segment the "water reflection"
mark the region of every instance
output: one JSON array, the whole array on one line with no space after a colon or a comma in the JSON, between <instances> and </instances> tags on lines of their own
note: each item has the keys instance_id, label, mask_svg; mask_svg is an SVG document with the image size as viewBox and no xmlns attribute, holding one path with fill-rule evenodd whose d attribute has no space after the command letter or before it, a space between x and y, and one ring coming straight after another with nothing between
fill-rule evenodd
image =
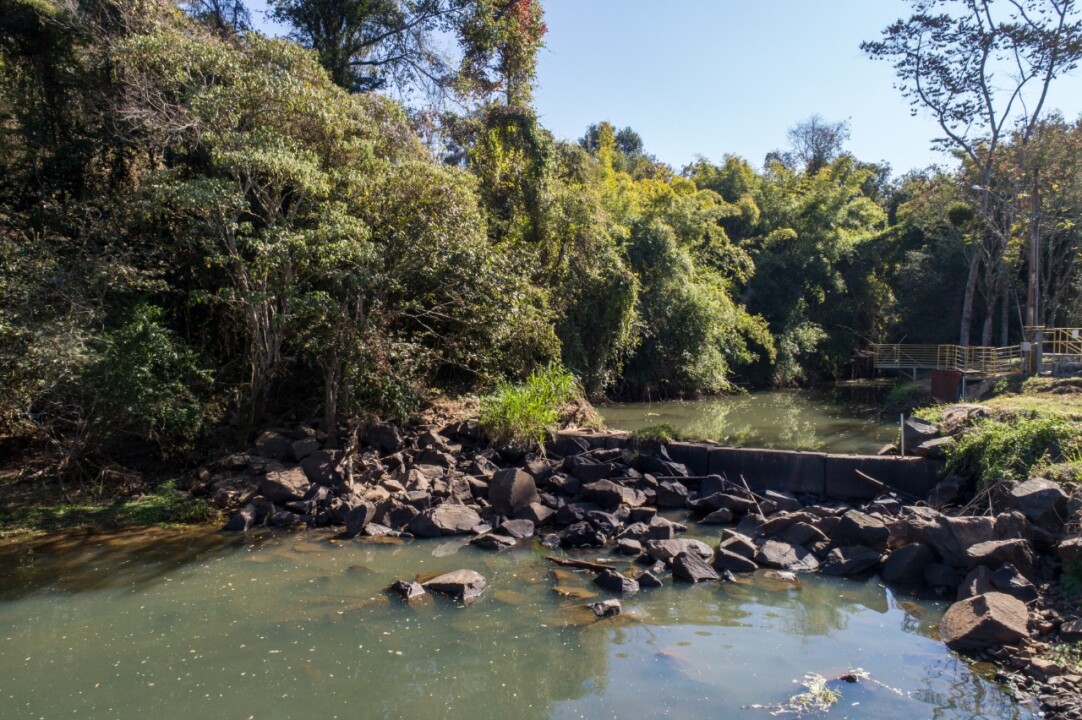
<instances>
[{"instance_id":1,"label":"water reflection","mask_svg":"<svg viewBox=\"0 0 1082 720\"><path fill-rule=\"evenodd\" d=\"M793 390L755 392L743 395L684 402L628 403L603 406L599 409L607 424L616 429L632 430L667 422L690 436L711 440L734 446L841 452L874 452L887 442L894 441L897 429L894 423L882 421L878 407L865 396L866 388L859 388L860 394L851 389L837 388L832 392Z\"/></svg>"},{"instance_id":2,"label":"water reflection","mask_svg":"<svg viewBox=\"0 0 1082 720\"><path fill-rule=\"evenodd\" d=\"M942 606L898 601L874 579L859 583L804 575L797 586L756 575L731 585L668 586L624 600L624 614L598 622L575 593L559 595L554 586L596 593L591 574L553 567L534 549L492 554L428 542L389 545L337 542L319 533L255 536L246 541L158 532L33 544L0 549L0 575L6 580L0 608L0 717L113 717L394 718L410 716L525 717L727 717L754 715L744 704L782 702L797 690L792 681L811 671L830 677L860 666L902 694L872 686L843 688L843 703L831 717L1029 717L930 636ZM482 599L467 609L439 599L406 605L383 591L394 578L470 567L485 574L490 584Z\"/></svg>"}]
</instances>

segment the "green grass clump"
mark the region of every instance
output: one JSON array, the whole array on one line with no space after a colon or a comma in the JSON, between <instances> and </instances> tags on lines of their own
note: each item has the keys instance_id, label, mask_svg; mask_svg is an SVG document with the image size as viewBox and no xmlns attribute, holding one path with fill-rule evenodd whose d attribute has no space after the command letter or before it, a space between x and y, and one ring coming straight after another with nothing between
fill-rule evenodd
<instances>
[{"instance_id":1,"label":"green grass clump","mask_svg":"<svg viewBox=\"0 0 1082 720\"><path fill-rule=\"evenodd\" d=\"M884 405L888 408L907 408L928 396L928 390L926 385L920 382L909 380L903 380L893 385L884 400Z\"/></svg>"},{"instance_id":2,"label":"green grass clump","mask_svg":"<svg viewBox=\"0 0 1082 720\"><path fill-rule=\"evenodd\" d=\"M118 528L157 525L195 524L209 521L218 513L207 500L193 497L176 489L172 482L165 482L149 492L128 500L118 501L108 505L62 503L53 505L0 508L0 537L27 532L47 532L83 528Z\"/></svg>"},{"instance_id":3,"label":"green grass clump","mask_svg":"<svg viewBox=\"0 0 1082 720\"><path fill-rule=\"evenodd\" d=\"M560 365L553 364L532 372L524 384L502 384L492 393L481 398L480 424L494 442L510 442L539 448L557 428L563 410L570 402L582 396L582 388L575 376Z\"/></svg>"},{"instance_id":4,"label":"green grass clump","mask_svg":"<svg viewBox=\"0 0 1082 720\"><path fill-rule=\"evenodd\" d=\"M1023 480L1043 469L1077 457L1082 450L1082 426L1063 417L1030 413L1020 415L1009 421L990 419L979 421L974 430L959 437L957 442L948 449L948 460L952 469L960 474L976 478L982 487L1003 480Z\"/></svg>"},{"instance_id":5,"label":"green grass clump","mask_svg":"<svg viewBox=\"0 0 1082 720\"><path fill-rule=\"evenodd\" d=\"M673 424L665 422L643 427L631 433L631 441L637 445L653 443L666 443L688 439Z\"/></svg>"}]
</instances>

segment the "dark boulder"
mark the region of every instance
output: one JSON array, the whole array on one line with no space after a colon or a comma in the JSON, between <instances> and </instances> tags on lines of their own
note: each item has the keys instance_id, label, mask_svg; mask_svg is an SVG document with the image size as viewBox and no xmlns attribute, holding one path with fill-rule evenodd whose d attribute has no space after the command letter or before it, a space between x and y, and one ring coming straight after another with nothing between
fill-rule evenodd
<instances>
[{"instance_id":1,"label":"dark boulder","mask_svg":"<svg viewBox=\"0 0 1082 720\"><path fill-rule=\"evenodd\" d=\"M606 600L586 605L598 618L605 618L619 615L621 611L621 605L619 600L615 599Z\"/></svg>"},{"instance_id":2,"label":"dark boulder","mask_svg":"<svg viewBox=\"0 0 1082 720\"><path fill-rule=\"evenodd\" d=\"M725 549L719 548L715 553L712 564L715 569L721 571L727 571L735 573L745 573L754 572L759 566L753 560Z\"/></svg>"},{"instance_id":3,"label":"dark boulder","mask_svg":"<svg viewBox=\"0 0 1082 720\"><path fill-rule=\"evenodd\" d=\"M594 583L607 591L626 596L634 595L639 591L640 587L637 581L622 574L614 570L607 570L602 572L594 578Z\"/></svg>"},{"instance_id":4,"label":"dark boulder","mask_svg":"<svg viewBox=\"0 0 1082 720\"><path fill-rule=\"evenodd\" d=\"M248 503L234 514L227 522L222 531L233 532L239 532L248 530L255 522L256 514L256 508L254 504Z\"/></svg>"},{"instance_id":5,"label":"dark boulder","mask_svg":"<svg viewBox=\"0 0 1082 720\"><path fill-rule=\"evenodd\" d=\"M991 581L993 588L1027 603L1031 603L1038 598L1038 591L1034 584L1027 579L1019 570L1010 563L1006 563L995 571L992 575Z\"/></svg>"},{"instance_id":6,"label":"dark boulder","mask_svg":"<svg viewBox=\"0 0 1082 720\"><path fill-rule=\"evenodd\" d=\"M372 520L375 514L375 507L370 503L362 503L357 505L348 511L345 516L345 529L343 536L349 538L355 537L363 532L365 528Z\"/></svg>"},{"instance_id":7,"label":"dark boulder","mask_svg":"<svg viewBox=\"0 0 1082 720\"><path fill-rule=\"evenodd\" d=\"M471 540L469 544L478 547L482 549L498 551L513 548L516 544L516 539L506 535L495 532L490 532L478 536Z\"/></svg>"},{"instance_id":8,"label":"dark boulder","mask_svg":"<svg viewBox=\"0 0 1082 720\"><path fill-rule=\"evenodd\" d=\"M680 552L672 561L672 571L674 578L694 583L716 580L720 579L717 573L699 554L692 552Z\"/></svg>"},{"instance_id":9,"label":"dark boulder","mask_svg":"<svg viewBox=\"0 0 1082 720\"><path fill-rule=\"evenodd\" d=\"M815 556L801 546L793 546L787 543L773 539L767 539L759 548L754 559L761 566L786 570L812 572L819 569L819 563Z\"/></svg>"},{"instance_id":10,"label":"dark boulder","mask_svg":"<svg viewBox=\"0 0 1082 720\"><path fill-rule=\"evenodd\" d=\"M837 547L829 552L820 570L823 574L845 576L855 575L872 570L879 564L880 556L879 551L862 546Z\"/></svg>"},{"instance_id":11,"label":"dark boulder","mask_svg":"<svg viewBox=\"0 0 1082 720\"><path fill-rule=\"evenodd\" d=\"M698 521L700 524L711 525L724 525L731 524L734 519L734 515L731 509L722 507L709 513Z\"/></svg>"},{"instance_id":12,"label":"dark boulder","mask_svg":"<svg viewBox=\"0 0 1082 720\"><path fill-rule=\"evenodd\" d=\"M1058 483L1043 478L1034 478L1016 486L1009 492L1009 499L1013 507L1017 508L1033 523L1047 527L1058 527L1066 519L1068 496Z\"/></svg>"},{"instance_id":13,"label":"dark boulder","mask_svg":"<svg viewBox=\"0 0 1082 720\"><path fill-rule=\"evenodd\" d=\"M939 623L939 633L942 640L952 649L962 651L973 651L998 648L1004 645L1013 645L1028 637L1028 611L1025 604L1018 599L1002 593L991 592L969 598L951 605Z\"/></svg>"},{"instance_id":14,"label":"dark boulder","mask_svg":"<svg viewBox=\"0 0 1082 720\"><path fill-rule=\"evenodd\" d=\"M304 472L299 467L268 472L260 482L260 491L267 499L276 504L303 499L308 492L311 485Z\"/></svg>"},{"instance_id":15,"label":"dark boulder","mask_svg":"<svg viewBox=\"0 0 1082 720\"><path fill-rule=\"evenodd\" d=\"M414 600L426 594L424 587L420 584L416 582L411 582L398 579L387 589L407 601Z\"/></svg>"},{"instance_id":16,"label":"dark boulder","mask_svg":"<svg viewBox=\"0 0 1082 720\"><path fill-rule=\"evenodd\" d=\"M408 527L409 531L416 536L426 538L469 533L476 527L481 524L481 518L475 511L467 506L447 503L435 508L430 509L418 515L409 522Z\"/></svg>"},{"instance_id":17,"label":"dark boulder","mask_svg":"<svg viewBox=\"0 0 1082 720\"><path fill-rule=\"evenodd\" d=\"M595 503L603 508L613 508L623 505L634 508L645 504L647 498L642 491L627 487L611 480L602 479L596 482L584 484L581 490L583 500Z\"/></svg>"},{"instance_id":18,"label":"dark boulder","mask_svg":"<svg viewBox=\"0 0 1082 720\"><path fill-rule=\"evenodd\" d=\"M488 492L488 499L494 510L499 513L506 516L513 516L530 505L540 500L533 477L519 469L512 468L496 472L489 481Z\"/></svg>"},{"instance_id":19,"label":"dark boulder","mask_svg":"<svg viewBox=\"0 0 1082 720\"><path fill-rule=\"evenodd\" d=\"M664 583L655 573L649 570L646 570L639 574L636 579L639 584L640 588L644 589L662 587Z\"/></svg>"},{"instance_id":20,"label":"dark boulder","mask_svg":"<svg viewBox=\"0 0 1082 720\"><path fill-rule=\"evenodd\" d=\"M689 493L687 487L682 483L675 481L661 481L656 490L656 504L658 508L683 508L687 506Z\"/></svg>"},{"instance_id":21,"label":"dark boulder","mask_svg":"<svg viewBox=\"0 0 1082 720\"><path fill-rule=\"evenodd\" d=\"M670 564L678 554L687 552L696 554L701 558L708 561L713 557L714 551L707 545L701 541L693 539L675 539L649 540L645 543L646 552L651 558Z\"/></svg>"},{"instance_id":22,"label":"dark boulder","mask_svg":"<svg viewBox=\"0 0 1082 720\"><path fill-rule=\"evenodd\" d=\"M935 554L928 546L921 543L913 543L899 548L893 551L884 562L880 573L884 581L892 585L907 586L917 586L925 582L924 575L925 568L935 559Z\"/></svg>"},{"instance_id":23,"label":"dark boulder","mask_svg":"<svg viewBox=\"0 0 1082 720\"><path fill-rule=\"evenodd\" d=\"M291 454L292 446L292 440L286 436L280 433L272 431L265 431L256 438L255 447L258 455L264 458L275 460L282 460L286 458Z\"/></svg>"},{"instance_id":24,"label":"dark boulder","mask_svg":"<svg viewBox=\"0 0 1082 720\"><path fill-rule=\"evenodd\" d=\"M562 546L570 548L589 547L604 547L608 540L607 536L599 531L587 521L580 521L569 526L559 533L560 542Z\"/></svg>"},{"instance_id":25,"label":"dark boulder","mask_svg":"<svg viewBox=\"0 0 1082 720\"><path fill-rule=\"evenodd\" d=\"M341 451L329 450L315 450L300 462L300 466L308 480L313 483L329 488L338 492L348 492L349 488L346 479L343 466L344 455Z\"/></svg>"},{"instance_id":26,"label":"dark boulder","mask_svg":"<svg viewBox=\"0 0 1082 720\"><path fill-rule=\"evenodd\" d=\"M831 540L838 546L853 546L860 545L881 551L886 549L887 541L890 535L890 530L883 521L878 518L856 510L850 510L843 515L837 526L830 535Z\"/></svg>"},{"instance_id":27,"label":"dark boulder","mask_svg":"<svg viewBox=\"0 0 1082 720\"><path fill-rule=\"evenodd\" d=\"M461 569L434 577L421 585L430 592L437 592L451 596L460 601L468 603L480 597L487 584L485 578L474 570Z\"/></svg>"},{"instance_id":28,"label":"dark boulder","mask_svg":"<svg viewBox=\"0 0 1082 720\"><path fill-rule=\"evenodd\" d=\"M545 525L556 512L540 502L536 502L530 504L515 515L517 518L530 521L536 528Z\"/></svg>"},{"instance_id":29,"label":"dark boulder","mask_svg":"<svg viewBox=\"0 0 1082 720\"><path fill-rule=\"evenodd\" d=\"M532 521L525 519L512 519L504 522L496 529L501 533L512 538L519 539L533 537L535 533L535 525Z\"/></svg>"},{"instance_id":30,"label":"dark boulder","mask_svg":"<svg viewBox=\"0 0 1082 720\"><path fill-rule=\"evenodd\" d=\"M365 437L365 443L370 446L387 453L395 453L401 450L405 447L405 443L399 430L394 424L389 423L375 425L369 429Z\"/></svg>"},{"instance_id":31,"label":"dark boulder","mask_svg":"<svg viewBox=\"0 0 1082 720\"><path fill-rule=\"evenodd\" d=\"M1019 539L995 540L975 544L967 549L966 553L969 568L974 568L979 565L990 567L997 567L1005 563L1010 563L1020 570L1025 575L1032 576L1034 567L1034 555L1028 541Z\"/></svg>"}]
</instances>

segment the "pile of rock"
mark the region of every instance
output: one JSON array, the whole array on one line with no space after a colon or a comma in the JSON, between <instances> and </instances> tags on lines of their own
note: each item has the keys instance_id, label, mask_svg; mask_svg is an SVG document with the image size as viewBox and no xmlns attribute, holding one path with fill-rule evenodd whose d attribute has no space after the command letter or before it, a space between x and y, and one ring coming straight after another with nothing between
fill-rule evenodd
<instances>
[{"instance_id":1,"label":"pile of rock","mask_svg":"<svg viewBox=\"0 0 1082 720\"><path fill-rule=\"evenodd\" d=\"M622 597L666 582L714 582L761 568L848 576L878 573L890 585L928 590L958 599L944 618L940 633L950 647L967 652L991 652L996 660L1028 658L1022 669L1048 686L1076 690L1081 679L1040 659L1041 645L1076 619L1064 614L1049 622L1040 603L1042 587L1058 578L1064 565L1082 554L1082 540L1068 534L1068 521L1080 515L1082 501L1070 498L1058 484L1038 478L1014 487L998 514L956 517L940 510L965 494L960 479L948 479L935 488L926 502L908 504L890 493L859 505L768 490L758 491L719 475L695 476L669 455L664 445L634 449L562 434L544 456L524 456L521 450L488 448L473 420L440 428L420 427L407 434L390 424L371 427L361 448L349 453L324 447L321 436L309 428L263 432L250 452L230 456L200 475L201 486L219 504L234 511L225 529L243 531L259 524L280 527L337 526L343 537L396 535L427 538L467 534L476 547L497 551L537 542L548 549L604 549L635 559L644 569L627 575L598 565L596 585ZM681 537L689 523L719 527L716 544ZM468 599L474 591L452 583L446 591ZM426 589L401 582L404 598ZM596 608L599 615L617 613L615 605Z\"/></svg>"}]
</instances>

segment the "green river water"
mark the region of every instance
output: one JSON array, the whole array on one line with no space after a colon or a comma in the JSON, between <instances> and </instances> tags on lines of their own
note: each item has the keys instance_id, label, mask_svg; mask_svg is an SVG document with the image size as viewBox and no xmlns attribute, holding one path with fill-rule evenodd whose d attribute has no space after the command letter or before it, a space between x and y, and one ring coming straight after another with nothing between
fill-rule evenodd
<instances>
[{"instance_id":1,"label":"green river water","mask_svg":"<svg viewBox=\"0 0 1082 720\"><path fill-rule=\"evenodd\" d=\"M865 385L840 385L828 390L792 390L762 391L690 401L673 401L649 403L625 403L601 406L597 408L610 428L632 431L665 423L694 438L714 441L733 446L822 451L844 453L874 453L887 443L897 441L899 429L897 416L885 417L880 410L884 388Z\"/></svg>"},{"instance_id":2,"label":"green river water","mask_svg":"<svg viewBox=\"0 0 1082 720\"><path fill-rule=\"evenodd\" d=\"M759 575L733 584L671 585L627 598L622 616L596 622L582 607L594 592L589 575L555 570L536 547L495 554L464 546L462 541L416 541L398 544L332 540L328 533L225 535L206 530L151 530L110 535L66 536L0 546L0 719L73 718L131 719L272 718L770 718L769 711L744 706L782 702L802 689L798 682L808 672L832 678L859 666L879 681L837 685L843 695L827 718L1023 718L1032 716L935 639L934 627L946 605L896 596L873 578L859 582L803 575L796 586ZM398 577L469 567L489 578L481 600L465 608L438 598L410 607L388 597L382 589Z\"/></svg>"}]
</instances>

